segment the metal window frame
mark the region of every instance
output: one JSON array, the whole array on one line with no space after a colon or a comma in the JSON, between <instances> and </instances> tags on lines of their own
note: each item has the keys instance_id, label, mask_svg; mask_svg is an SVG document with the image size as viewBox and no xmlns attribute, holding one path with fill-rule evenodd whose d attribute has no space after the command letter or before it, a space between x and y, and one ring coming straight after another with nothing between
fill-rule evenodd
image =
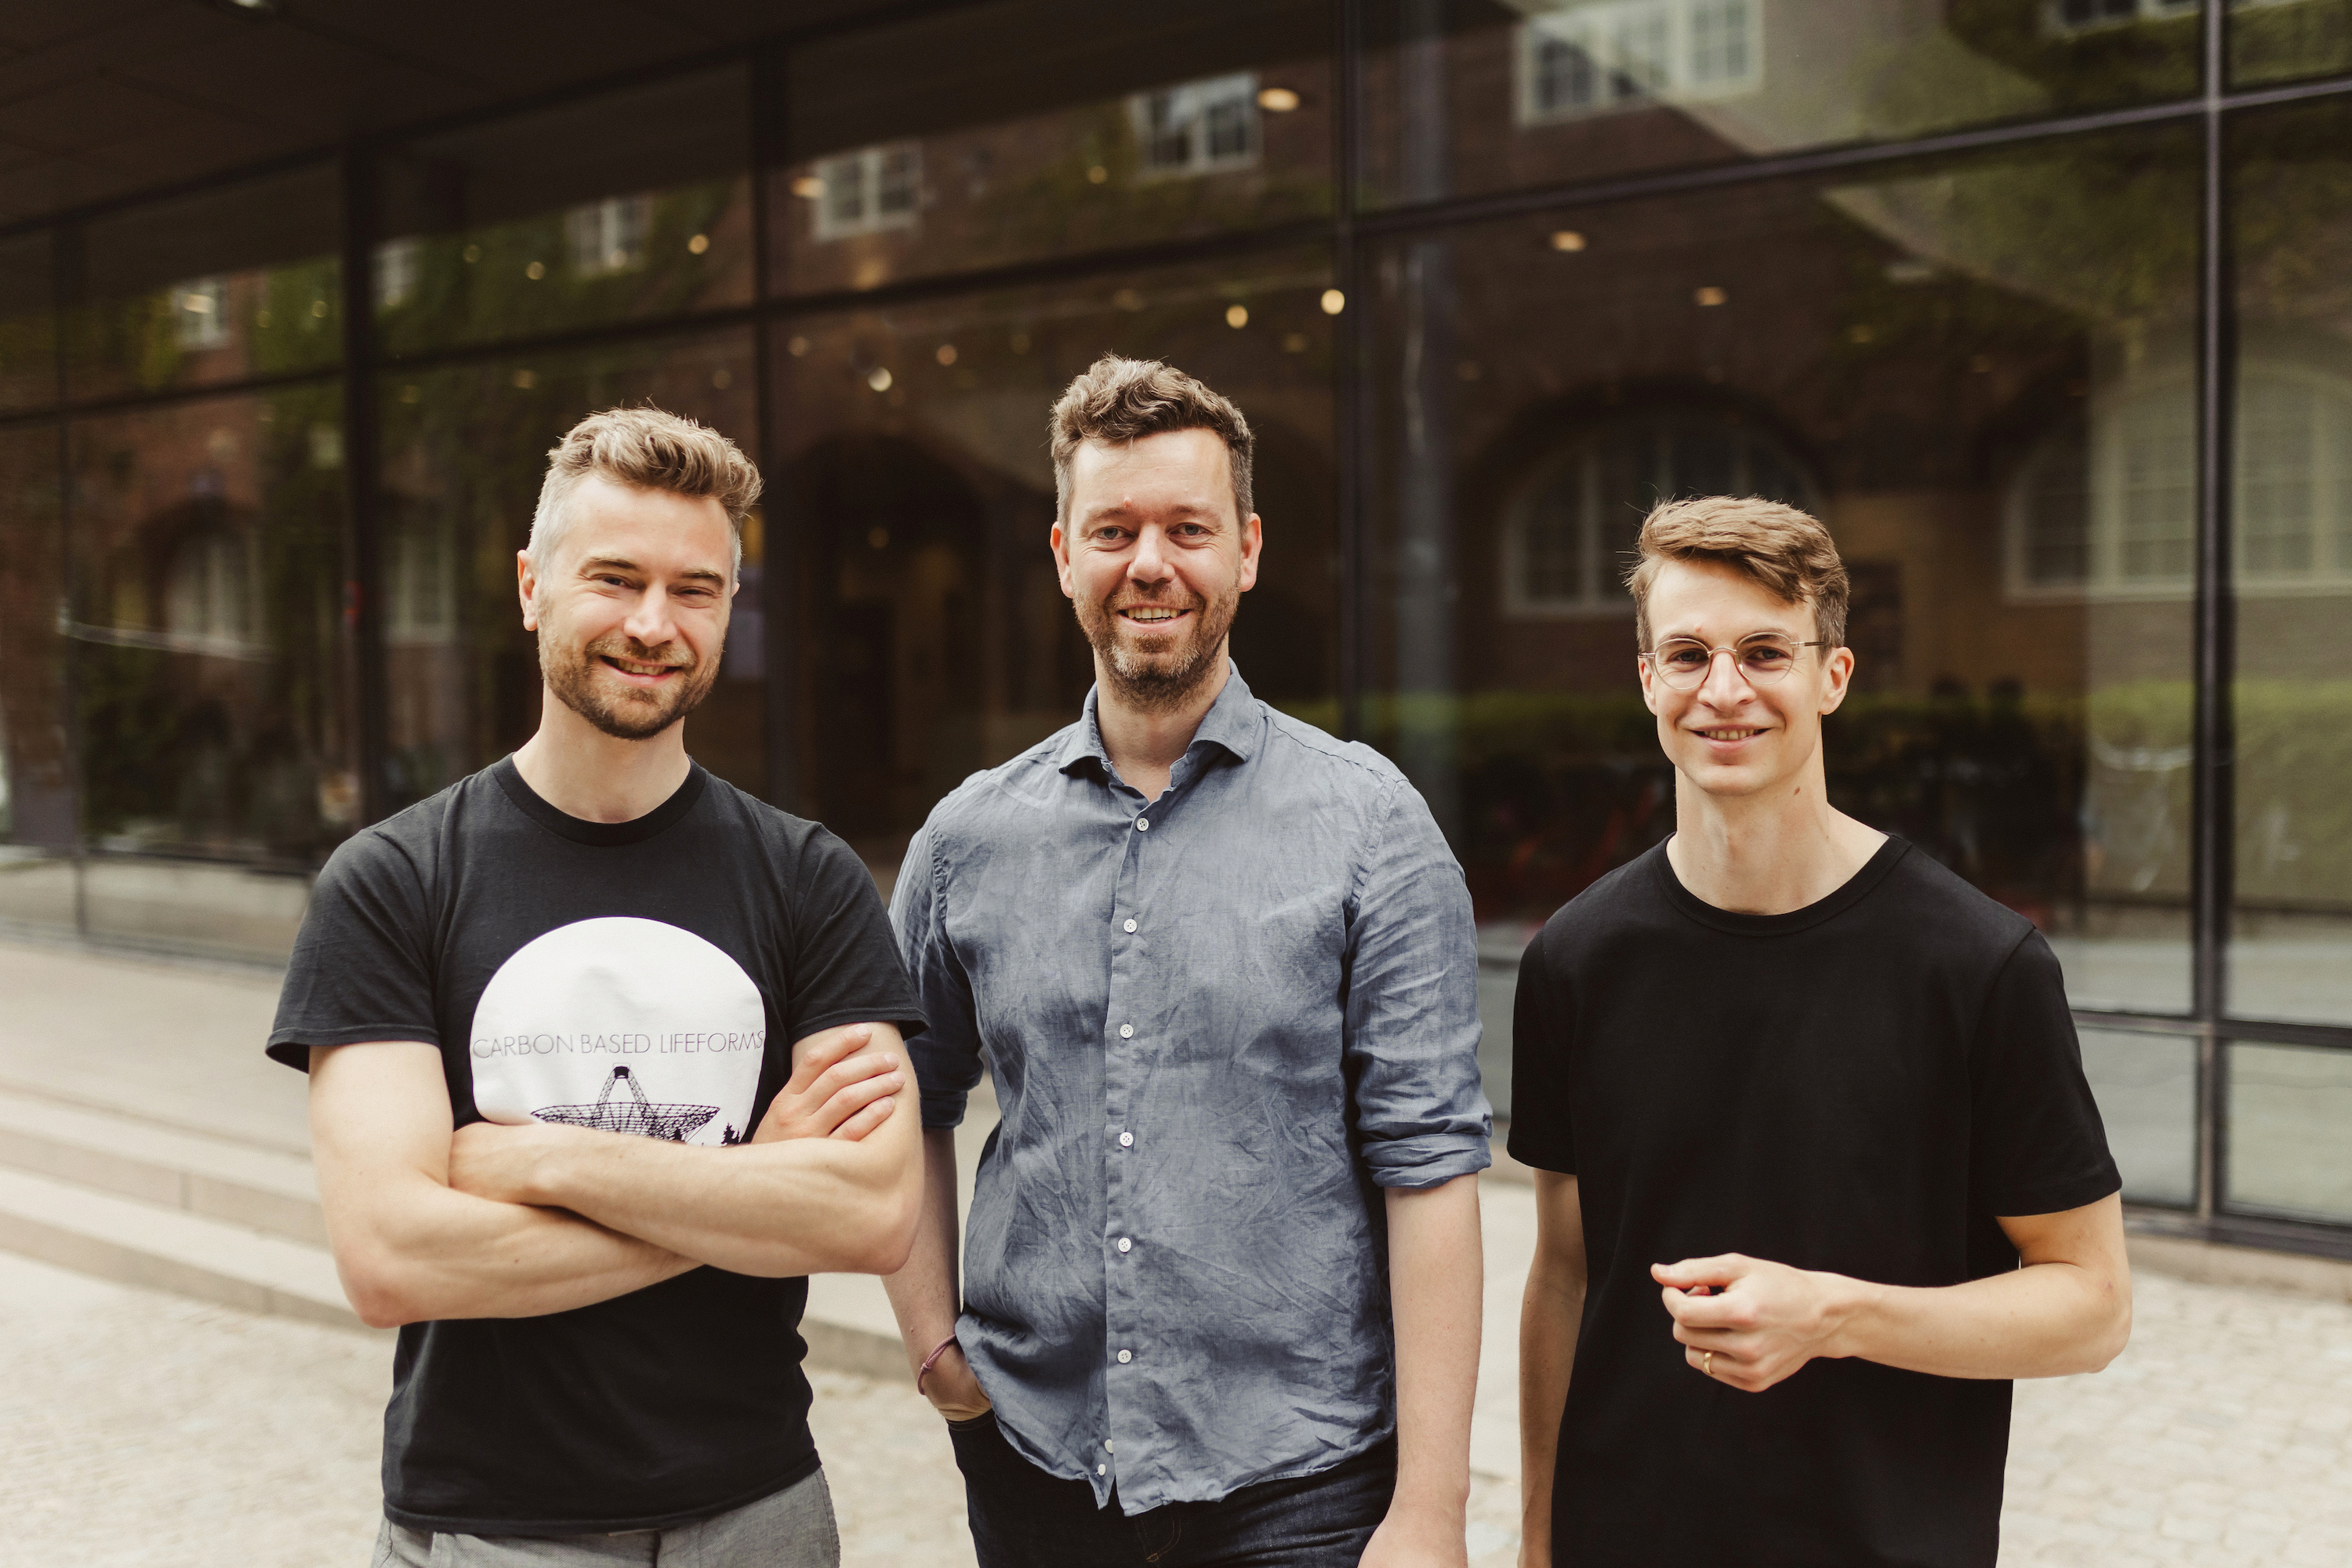
<instances>
[{"instance_id":1,"label":"metal window frame","mask_svg":"<svg viewBox=\"0 0 2352 1568\"><path fill-rule=\"evenodd\" d=\"M55 426L61 482L70 475L76 422L101 414L335 379L342 383L347 514L345 619L352 643L347 680L364 817L378 820L386 809L387 702L377 384L383 373L745 326L752 331L758 454L771 473L780 458L772 340L782 323L831 312L1286 250L1323 248L1346 304L1335 336L1332 384L1339 517L1338 699L1343 733L1362 735L1371 656L1370 522L1363 468L1371 448L1373 323L1362 284L1374 246L1561 208L1707 191L2164 124L2196 125L2201 137L2197 395L2198 500L2191 904L2192 1005L2185 1016L2076 1010L2081 1024L2198 1042L2198 1198L2191 1211L2140 1211L2142 1224L2219 1240L2352 1256L2352 1226L2285 1222L2229 1211L2227 1130L2228 1051L2236 1040L2352 1052L2352 1027L2232 1018L2226 994L2232 863L2232 422L2236 311L2229 245L2227 139L2232 122L2251 110L2352 98L2352 75L2232 92L2226 82L2231 7L2208 0L2201 16L2200 88L2167 102L1994 124L1900 142L1832 146L1770 157L1377 207L1365 203L1368 16L1375 0L1330 0L1335 83L1331 216L1195 238L1110 247L898 281L878 289L789 296L776 290L770 178L785 165L783 131L792 54L817 42L969 8L994 0L911 0L819 25L269 158L209 175L0 225L0 239L40 230L53 236L53 308L58 314L57 399L0 416L0 427ZM750 303L392 355L373 331L373 275L377 188L386 148L424 135L509 119L730 66L746 68L754 282ZM343 360L333 367L150 393L70 397L67 323L86 226L110 214L330 162L339 167ZM773 491L764 515L764 603L768 611L767 752L771 799L789 806L796 795L799 649L793 637L793 521ZM70 651L65 689L68 726L79 728ZM79 733L69 744L69 786L81 797ZM69 547L74 499L66 482L58 522ZM77 921L87 929L77 874Z\"/></svg>"}]
</instances>

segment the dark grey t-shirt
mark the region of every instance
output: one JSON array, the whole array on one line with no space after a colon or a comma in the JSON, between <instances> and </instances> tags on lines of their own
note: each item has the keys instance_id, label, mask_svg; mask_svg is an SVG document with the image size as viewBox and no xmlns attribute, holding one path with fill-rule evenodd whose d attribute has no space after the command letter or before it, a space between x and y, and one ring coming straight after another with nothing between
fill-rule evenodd
<instances>
[{"instance_id":1,"label":"dark grey t-shirt","mask_svg":"<svg viewBox=\"0 0 2352 1568\"><path fill-rule=\"evenodd\" d=\"M352 837L322 871L293 955L268 1050L287 1065L305 1066L308 1047L408 1039L439 1046L456 1121L544 1120L709 1145L741 1142L789 1075L791 1042L845 1022L920 1023L880 901L861 860L823 827L774 810L695 766L674 796L644 818L609 826L573 819L535 796L509 759ZM387 1515L414 1529L480 1534L557 1534L663 1527L725 1510L800 1479L816 1468L798 1333L806 1280L756 1279L706 1267L622 1298L541 1318L431 1321L401 1330L383 1458Z\"/></svg>"}]
</instances>

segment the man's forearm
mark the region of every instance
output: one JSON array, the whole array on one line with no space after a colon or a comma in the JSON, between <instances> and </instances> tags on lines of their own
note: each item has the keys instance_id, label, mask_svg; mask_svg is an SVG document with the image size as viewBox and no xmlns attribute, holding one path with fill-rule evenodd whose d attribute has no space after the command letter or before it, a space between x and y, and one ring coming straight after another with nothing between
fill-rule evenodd
<instances>
[{"instance_id":1,"label":"man's forearm","mask_svg":"<svg viewBox=\"0 0 2352 1568\"><path fill-rule=\"evenodd\" d=\"M1397 1382L1399 1466L1396 1505L1444 1510L1456 1516L1466 1507L1471 1416L1475 1393L1480 1337L1483 1255L1475 1175L1464 1175L1430 1189L1387 1189L1386 1197Z\"/></svg>"},{"instance_id":2,"label":"man's forearm","mask_svg":"<svg viewBox=\"0 0 2352 1568\"><path fill-rule=\"evenodd\" d=\"M913 1243L905 1266L884 1279L911 1368L954 1331L961 1310L959 1269L956 1155L953 1130L939 1129L924 1131L924 1189Z\"/></svg>"},{"instance_id":3,"label":"man's forearm","mask_svg":"<svg viewBox=\"0 0 2352 1568\"><path fill-rule=\"evenodd\" d=\"M1539 1253L1531 1268L1523 1296L1519 1334L1519 1413L1522 1486L1522 1563L1550 1561L1551 1510L1559 1437L1576 1354L1585 1289L1580 1258L1576 1268L1562 1268Z\"/></svg>"},{"instance_id":4,"label":"man's forearm","mask_svg":"<svg viewBox=\"0 0 2352 1568\"><path fill-rule=\"evenodd\" d=\"M561 1207L663 1249L735 1272L773 1278L824 1272L887 1272L901 1266L913 1227L920 1181L914 1097L905 1096L883 1125L858 1142L808 1138L713 1149L567 1128L549 1128L544 1151L534 1163L526 1200Z\"/></svg>"},{"instance_id":5,"label":"man's forearm","mask_svg":"<svg viewBox=\"0 0 2352 1568\"><path fill-rule=\"evenodd\" d=\"M696 1268L692 1260L566 1213L484 1199L451 1190L420 1174L396 1200L381 1205L376 1221L356 1236L330 1236L340 1275L356 1311L370 1326L384 1328L433 1320L532 1317L569 1310L634 1292Z\"/></svg>"},{"instance_id":6,"label":"man's forearm","mask_svg":"<svg viewBox=\"0 0 2352 1568\"><path fill-rule=\"evenodd\" d=\"M1855 1357L1916 1372L1957 1378L2009 1379L2066 1375L2099 1370L2121 1349L2129 1323L2128 1300L2118 1300L2114 1282L2073 1263L2047 1262L1959 1285L1937 1288L1903 1288L1843 1279L1832 1290L1841 1320L1832 1337L1830 1354Z\"/></svg>"}]
</instances>

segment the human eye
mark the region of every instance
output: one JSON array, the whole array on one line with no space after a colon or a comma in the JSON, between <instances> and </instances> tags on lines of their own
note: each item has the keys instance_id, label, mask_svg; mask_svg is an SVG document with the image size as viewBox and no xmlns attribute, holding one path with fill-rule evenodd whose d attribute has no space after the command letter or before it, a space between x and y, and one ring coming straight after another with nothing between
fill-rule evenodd
<instances>
[{"instance_id":1,"label":"human eye","mask_svg":"<svg viewBox=\"0 0 2352 1568\"><path fill-rule=\"evenodd\" d=\"M1706 661L1706 650L1699 644L1688 640L1662 644L1655 656L1661 668L1672 671L1685 671L1702 668Z\"/></svg>"},{"instance_id":2,"label":"human eye","mask_svg":"<svg viewBox=\"0 0 2352 1568\"><path fill-rule=\"evenodd\" d=\"M1778 639L1758 639L1743 645L1740 660L1748 668L1763 671L1775 671L1788 668L1794 658L1794 649L1792 646Z\"/></svg>"}]
</instances>

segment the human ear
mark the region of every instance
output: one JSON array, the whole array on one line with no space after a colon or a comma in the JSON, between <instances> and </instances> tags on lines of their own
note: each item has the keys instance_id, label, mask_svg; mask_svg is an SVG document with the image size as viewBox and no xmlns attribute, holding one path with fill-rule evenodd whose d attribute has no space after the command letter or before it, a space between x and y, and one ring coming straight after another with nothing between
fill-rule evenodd
<instances>
[{"instance_id":1,"label":"human ear","mask_svg":"<svg viewBox=\"0 0 2352 1568\"><path fill-rule=\"evenodd\" d=\"M1254 512L1244 522L1241 531L1241 569L1239 576L1239 589L1244 593L1254 587L1258 574L1258 563L1263 547L1262 523L1259 515Z\"/></svg>"},{"instance_id":2,"label":"human ear","mask_svg":"<svg viewBox=\"0 0 2352 1568\"><path fill-rule=\"evenodd\" d=\"M1855 666L1855 658L1851 648L1843 646L1827 651L1824 662L1825 690L1819 711L1823 717L1832 713L1841 706L1850 689L1851 677Z\"/></svg>"},{"instance_id":3,"label":"human ear","mask_svg":"<svg viewBox=\"0 0 2352 1568\"><path fill-rule=\"evenodd\" d=\"M1062 522L1057 521L1049 531L1049 549L1054 557L1060 587L1066 597L1075 600L1076 596L1068 552L1069 537Z\"/></svg>"},{"instance_id":4,"label":"human ear","mask_svg":"<svg viewBox=\"0 0 2352 1568\"><path fill-rule=\"evenodd\" d=\"M539 628L536 611L536 574L529 551L517 551L518 589L524 629L535 631Z\"/></svg>"}]
</instances>

